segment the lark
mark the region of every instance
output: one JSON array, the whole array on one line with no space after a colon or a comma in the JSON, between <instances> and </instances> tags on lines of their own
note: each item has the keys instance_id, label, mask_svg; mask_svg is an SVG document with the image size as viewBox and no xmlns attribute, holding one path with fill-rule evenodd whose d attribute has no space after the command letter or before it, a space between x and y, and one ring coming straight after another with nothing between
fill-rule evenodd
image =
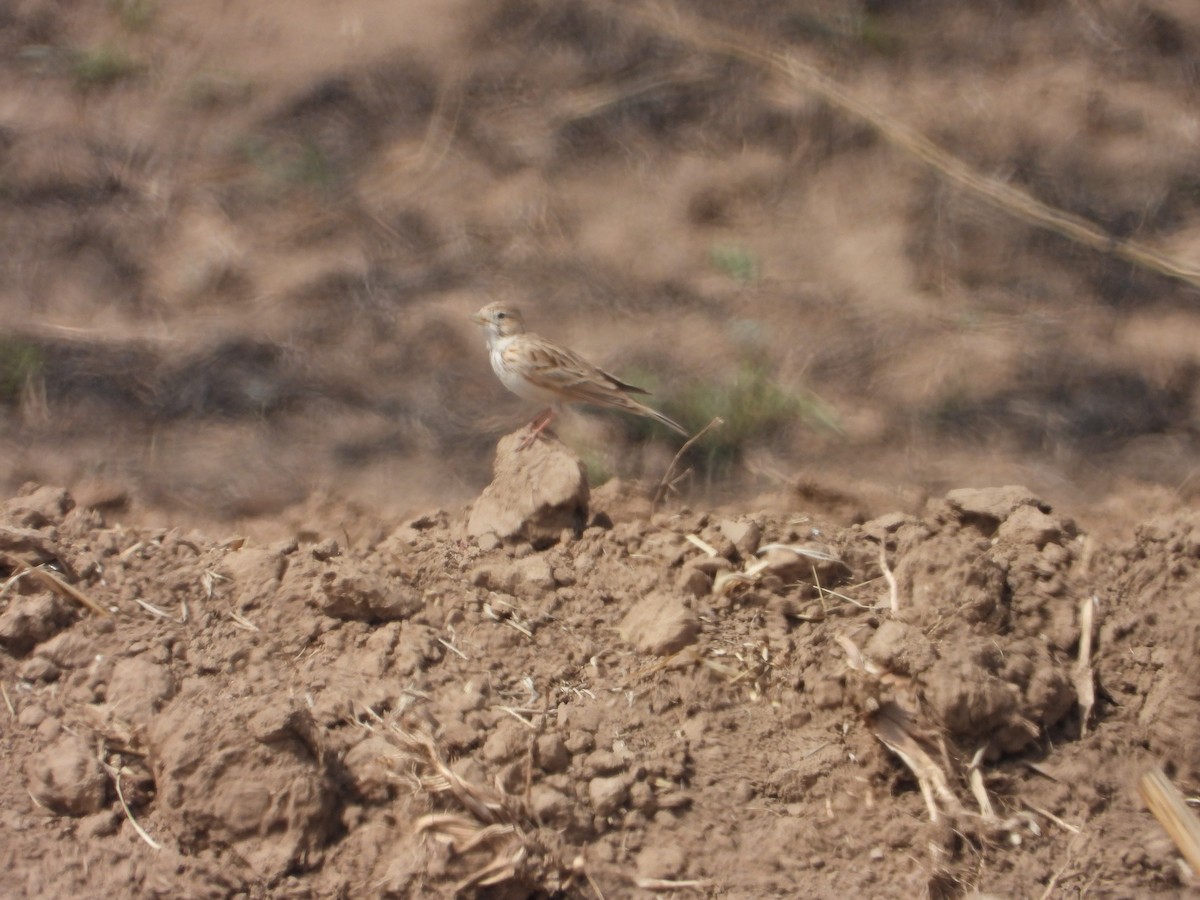
<instances>
[{"instance_id":1,"label":"lark","mask_svg":"<svg viewBox=\"0 0 1200 900\"><path fill-rule=\"evenodd\" d=\"M530 423L530 433L521 443L520 450L530 446L542 434L564 405L579 403L621 410L653 419L686 437L688 433L680 424L634 399L630 394L647 395L647 391L624 382L587 361L574 352L551 341L527 331L520 310L504 302L495 302L485 306L472 317L485 330L492 368L499 379L511 392L524 399L547 405L547 409Z\"/></svg>"}]
</instances>

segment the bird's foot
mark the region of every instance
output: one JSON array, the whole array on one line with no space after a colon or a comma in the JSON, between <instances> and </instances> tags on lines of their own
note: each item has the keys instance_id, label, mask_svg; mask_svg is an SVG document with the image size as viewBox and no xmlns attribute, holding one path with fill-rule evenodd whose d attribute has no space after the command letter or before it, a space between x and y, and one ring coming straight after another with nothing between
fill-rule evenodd
<instances>
[{"instance_id":1,"label":"bird's foot","mask_svg":"<svg viewBox=\"0 0 1200 900\"><path fill-rule=\"evenodd\" d=\"M530 431L518 446L517 450L522 451L533 445L542 434L546 432L547 428L554 417L554 409L548 409L532 421L529 426Z\"/></svg>"}]
</instances>

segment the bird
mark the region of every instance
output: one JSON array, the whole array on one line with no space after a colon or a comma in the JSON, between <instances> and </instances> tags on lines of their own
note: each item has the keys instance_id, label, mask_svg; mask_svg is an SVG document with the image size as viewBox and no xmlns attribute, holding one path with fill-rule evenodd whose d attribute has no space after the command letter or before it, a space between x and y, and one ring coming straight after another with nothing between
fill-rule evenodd
<instances>
[{"instance_id":1,"label":"bird","mask_svg":"<svg viewBox=\"0 0 1200 900\"><path fill-rule=\"evenodd\" d=\"M530 433L517 449L525 449L537 440L565 404L578 403L617 409L654 419L683 436L688 436L687 430L672 419L632 398L631 394L645 395L650 392L620 380L589 362L576 353L545 338L527 331L521 311L509 303L499 301L486 304L471 318L485 330L492 369L506 388L521 398L549 406L529 424Z\"/></svg>"}]
</instances>

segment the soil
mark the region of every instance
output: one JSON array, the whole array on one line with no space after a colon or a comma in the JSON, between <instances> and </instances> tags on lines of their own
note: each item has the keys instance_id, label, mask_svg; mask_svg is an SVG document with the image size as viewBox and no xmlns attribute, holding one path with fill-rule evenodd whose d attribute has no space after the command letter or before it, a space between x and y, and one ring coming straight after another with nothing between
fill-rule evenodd
<instances>
[{"instance_id":1,"label":"soil","mask_svg":"<svg viewBox=\"0 0 1200 900\"><path fill-rule=\"evenodd\" d=\"M5 896L269 897L460 896L524 897L1179 896L1198 883L1137 792L1139 775L1158 764L1188 798L1200 794L1200 315L1188 260L1200 259L1195 93L1200 77L1200 13L1186 0L1049 4L688 2L666 13L597 0L226 4L18 0L0 13L0 567L0 880ZM496 383L469 313L495 298L519 302L533 327L655 393L647 401L697 431L718 414L727 421L682 456L687 475L660 491L679 441L632 418L570 414L554 436L518 451L526 409ZM1110 236L1091 247L991 199L988 183L1014 187ZM965 162L975 182L926 163L893 121L917 130ZM710 37L733 33L738 47L791 52L792 74ZM1126 241L1183 261L1174 273Z\"/></svg>"}]
</instances>

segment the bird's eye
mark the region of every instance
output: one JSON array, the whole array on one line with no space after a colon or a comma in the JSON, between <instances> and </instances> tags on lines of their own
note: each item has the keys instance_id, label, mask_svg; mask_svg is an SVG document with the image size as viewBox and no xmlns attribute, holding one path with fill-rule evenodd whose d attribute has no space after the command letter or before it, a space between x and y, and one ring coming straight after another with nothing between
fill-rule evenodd
<instances>
[{"instance_id":1,"label":"bird's eye","mask_svg":"<svg viewBox=\"0 0 1200 900\"><path fill-rule=\"evenodd\" d=\"M497 319L503 319L507 318L507 313L501 311L496 314Z\"/></svg>"}]
</instances>

